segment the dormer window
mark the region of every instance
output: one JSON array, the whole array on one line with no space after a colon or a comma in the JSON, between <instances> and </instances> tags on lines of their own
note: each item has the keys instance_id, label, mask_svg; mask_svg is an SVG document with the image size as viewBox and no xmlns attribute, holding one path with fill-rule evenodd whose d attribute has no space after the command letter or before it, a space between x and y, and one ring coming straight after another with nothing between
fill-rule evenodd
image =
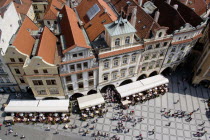
<instances>
[{"instance_id":1,"label":"dormer window","mask_svg":"<svg viewBox=\"0 0 210 140\"><path fill-rule=\"evenodd\" d=\"M120 44L120 39L118 37L115 41L115 46L119 46Z\"/></svg>"},{"instance_id":2,"label":"dormer window","mask_svg":"<svg viewBox=\"0 0 210 140\"><path fill-rule=\"evenodd\" d=\"M129 44L130 42L130 36L127 36L125 40L125 44Z\"/></svg>"}]
</instances>

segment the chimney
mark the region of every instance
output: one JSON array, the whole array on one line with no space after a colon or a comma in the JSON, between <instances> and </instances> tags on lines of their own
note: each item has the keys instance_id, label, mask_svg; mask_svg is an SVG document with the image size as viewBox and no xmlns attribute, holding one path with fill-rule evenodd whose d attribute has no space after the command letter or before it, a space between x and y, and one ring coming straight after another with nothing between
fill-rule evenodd
<instances>
[{"instance_id":1,"label":"chimney","mask_svg":"<svg viewBox=\"0 0 210 140\"><path fill-rule=\"evenodd\" d=\"M131 25L135 28L137 17L136 19L137 8L135 7L134 9L133 7L131 20Z\"/></svg>"},{"instance_id":2,"label":"chimney","mask_svg":"<svg viewBox=\"0 0 210 140\"><path fill-rule=\"evenodd\" d=\"M170 6L171 1L172 0L167 0L167 2Z\"/></svg>"},{"instance_id":3,"label":"chimney","mask_svg":"<svg viewBox=\"0 0 210 140\"><path fill-rule=\"evenodd\" d=\"M142 0L138 0L138 5L141 6L142 6Z\"/></svg>"},{"instance_id":4,"label":"chimney","mask_svg":"<svg viewBox=\"0 0 210 140\"><path fill-rule=\"evenodd\" d=\"M155 17L154 18L155 22L159 22L158 21L160 15L160 12L158 11L155 12Z\"/></svg>"},{"instance_id":5,"label":"chimney","mask_svg":"<svg viewBox=\"0 0 210 140\"><path fill-rule=\"evenodd\" d=\"M176 4L172 6L175 8L173 9L177 10L178 9L178 5Z\"/></svg>"},{"instance_id":6,"label":"chimney","mask_svg":"<svg viewBox=\"0 0 210 140\"><path fill-rule=\"evenodd\" d=\"M185 5L188 5L188 0L186 0L185 3Z\"/></svg>"}]
</instances>

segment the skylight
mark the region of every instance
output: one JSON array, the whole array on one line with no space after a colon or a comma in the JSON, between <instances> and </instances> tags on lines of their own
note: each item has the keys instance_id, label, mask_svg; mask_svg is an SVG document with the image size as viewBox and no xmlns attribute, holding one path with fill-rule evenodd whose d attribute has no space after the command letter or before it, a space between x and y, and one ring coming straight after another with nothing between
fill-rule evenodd
<instances>
[{"instance_id":1,"label":"skylight","mask_svg":"<svg viewBox=\"0 0 210 140\"><path fill-rule=\"evenodd\" d=\"M97 13L99 13L100 9L98 5L96 4L95 4L88 10L87 15L89 19L90 20L94 18Z\"/></svg>"}]
</instances>

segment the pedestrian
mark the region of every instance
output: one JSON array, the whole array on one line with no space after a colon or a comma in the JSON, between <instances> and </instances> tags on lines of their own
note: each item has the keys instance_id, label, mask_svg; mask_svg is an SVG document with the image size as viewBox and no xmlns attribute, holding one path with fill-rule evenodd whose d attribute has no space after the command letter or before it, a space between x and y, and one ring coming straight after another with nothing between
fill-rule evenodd
<instances>
[{"instance_id":1,"label":"pedestrian","mask_svg":"<svg viewBox=\"0 0 210 140\"><path fill-rule=\"evenodd\" d=\"M199 125L199 126L203 126L205 123L205 121L204 121L200 124Z\"/></svg>"},{"instance_id":2,"label":"pedestrian","mask_svg":"<svg viewBox=\"0 0 210 140\"><path fill-rule=\"evenodd\" d=\"M170 126L171 124L171 122L169 122L169 123L164 126Z\"/></svg>"},{"instance_id":3,"label":"pedestrian","mask_svg":"<svg viewBox=\"0 0 210 140\"><path fill-rule=\"evenodd\" d=\"M0 122L0 129L1 131L2 124Z\"/></svg>"},{"instance_id":4,"label":"pedestrian","mask_svg":"<svg viewBox=\"0 0 210 140\"><path fill-rule=\"evenodd\" d=\"M199 108L198 107L196 111L199 111L201 109Z\"/></svg>"},{"instance_id":5,"label":"pedestrian","mask_svg":"<svg viewBox=\"0 0 210 140\"><path fill-rule=\"evenodd\" d=\"M202 131L206 128L205 127L201 127L203 128L198 129L198 131Z\"/></svg>"},{"instance_id":6,"label":"pedestrian","mask_svg":"<svg viewBox=\"0 0 210 140\"><path fill-rule=\"evenodd\" d=\"M18 136L17 132L13 135L16 137Z\"/></svg>"}]
</instances>

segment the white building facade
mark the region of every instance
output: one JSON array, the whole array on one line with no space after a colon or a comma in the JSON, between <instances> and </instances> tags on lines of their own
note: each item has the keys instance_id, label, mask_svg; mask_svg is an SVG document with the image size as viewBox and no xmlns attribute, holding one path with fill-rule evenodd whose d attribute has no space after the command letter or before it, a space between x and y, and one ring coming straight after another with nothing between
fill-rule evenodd
<instances>
[{"instance_id":1,"label":"white building facade","mask_svg":"<svg viewBox=\"0 0 210 140\"><path fill-rule=\"evenodd\" d=\"M11 3L5 6L0 8L0 14L1 12L0 21L0 93L4 93L19 92L20 90L13 76L8 67L5 63L3 56L5 53L9 45L9 43L12 38L12 37L16 32L20 25L20 19L16 10L13 2L11 2Z\"/></svg>"}]
</instances>

